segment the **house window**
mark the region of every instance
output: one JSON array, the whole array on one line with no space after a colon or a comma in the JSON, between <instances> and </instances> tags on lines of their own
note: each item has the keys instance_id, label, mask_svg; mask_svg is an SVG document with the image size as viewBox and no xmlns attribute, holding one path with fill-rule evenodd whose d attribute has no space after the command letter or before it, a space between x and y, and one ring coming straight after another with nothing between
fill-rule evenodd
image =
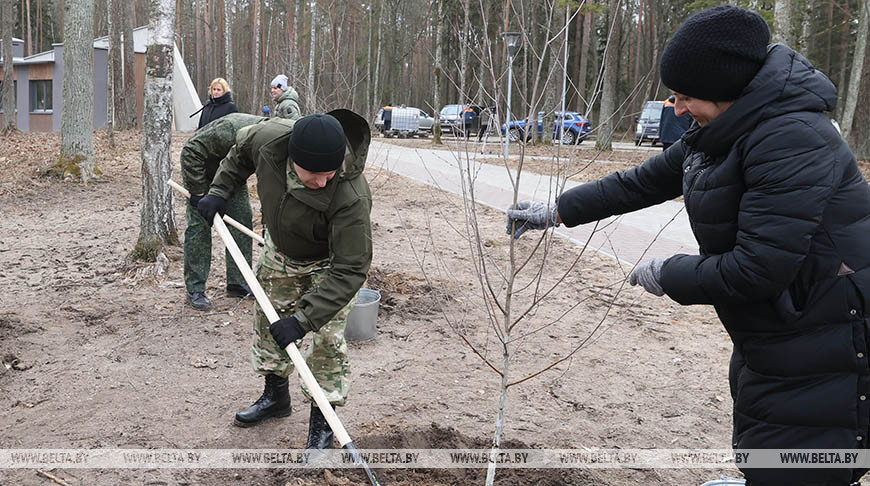
<instances>
[{"instance_id":1,"label":"house window","mask_svg":"<svg viewBox=\"0 0 870 486\"><path fill-rule=\"evenodd\" d=\"M30 112L52 112L52 81L50 80L29 81L30 93Z\"/></svg>"},{"instance_id":2,"label":"house window","mask_svg":"<svg viewBox=\"0 0 870 486\"><path fill-rule=\"evenodd\" d=\"M3 104L3 100L5 93L3 89L3 83L4 82L0 81L0 113L4 112ZM13 93L17 93L17 80L13 82Z\"/></svg>"}]
</instances>

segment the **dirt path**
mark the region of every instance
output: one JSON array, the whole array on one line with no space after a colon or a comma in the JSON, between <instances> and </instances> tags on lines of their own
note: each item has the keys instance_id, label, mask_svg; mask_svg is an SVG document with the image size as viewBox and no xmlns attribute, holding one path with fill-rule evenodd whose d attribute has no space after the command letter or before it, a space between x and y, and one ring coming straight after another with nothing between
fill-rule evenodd
<instances>
[{"instance_id":1,"label":"dirt path","mask_svg":"<svg viewBox=\"0 0 870 486\"><path fill-rule=\"evenodd\" d=\"M0 448L302 448L307 430L307 406L293 387L294 415L250 430L231 426L232 414L258 397L263 382L249 369L252 303L223 296L223 248L217 243L208 291L215 304L214 312L200 313L184 305L180 248L168 249L169 266L163 275L154 275L154 267L125 262L138 234L140 195L138 137L121 133L117 150L98 142L99 164L106 174L88 186L39 176L57 150L57 135L21 135L0 144L0 289L0 358L12 368L0 367ZM565 448L729 448L731 420L726 375L730 341L708 308L685 308L626 287L606 313L624 273L612 260L589 253L565 277L564 286L536 311L526 331L541 323L554 323L522 340L512 365L517 378L572 350L601 323L589 344L556 369L511 390L504 436L508 447ZM368 173L374 196L374 262L368 285L384 293L377 340L349 346L355 378L349 403L338 412L358 447L485 448L493 432L497 377L456 335L462 330L489 359L499 360L469 255L461 199L384 172ZM165 484L313 485L318 484L364 484L359 471L237 470L57 470L52 473L72 485ZM549 485L698 484L718 476L718 472L686 469L636 470L575 470L499 471L497 485ZM386 485L482 485L484 470L463 470L380 470L378 475ZM495 271L508 253L501 212L479 206L480 230ZM548 250L560 257L544 270L542 284L553 284L580 249L556 237ZM0 484L49 484L33 470L0 470ZM176 221L183 232L183 202L176 201ZM522 238L518 250L528 252L536 242ZM176 155L185 137L176 136L173 144Z\"/></svg>"}]
</instances>

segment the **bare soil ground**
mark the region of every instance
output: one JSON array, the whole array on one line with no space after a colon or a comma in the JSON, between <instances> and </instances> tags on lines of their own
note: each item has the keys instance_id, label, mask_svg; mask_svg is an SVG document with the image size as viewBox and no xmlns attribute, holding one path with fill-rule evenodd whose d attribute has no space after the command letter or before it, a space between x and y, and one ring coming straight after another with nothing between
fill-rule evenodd
<instances>
[{"instance_id":1,"label":"bare soil ground","mask_svg":"<svg viewBox=\"0 0 870 486\"><path fill-rule=\"evenodd\" d=\"M208 293L216 307L201 313L185 305L181 248L167 247L168 267L130 262L128 256L138 236L141 195L139 137L119 132L115 149L99 133L96 160L104 174L87 185L44 175L60 147L58 134L18 134L0 142L0 289L0 360L0 407L0 448L250 448L291 449L304 447L308 410L297 387L292 387L294 415L246 430L231 425L233 413L259 397L263 381L251 371L249 358L253 302L224 296L224 251L216 241ZM528 312L529 322L519 326L510 376L517 380L576 350L572 357L540 376L511 388L504 434L505 448L729 448L731 414L726 373L731 344L710 308L682 306L621 285L626 272L612 260L587 252L566 272L581 248L555 237L543 242L551 256L536 280L524 276L516 308L561 279L560 287ZM373 223L374 261L367 286L382 291L377 340L349 346L354 374L349 404L337 411L359 448L486 448L494 430L498 377L458 336L464 335L488 361L499 365L502 356L482 300L461 199L388 173L369 173L374 196ZM50 473L72 485L163 484L320 485L367 484L358 470L238 469L234 470L56 469ZM498 485L694 485L718 477L719 471L684 469L503 469L496 475ZM376 470L384 485L483 485L484 469L393 470ZM510 248L501 212L477 206L481 239L491 277L504 271ZM0 484L50 484L33 469L0 470ZM529 255L539 239L525 236L516 243L517 255ZM175 211L180 237L184 228L184 202L176 199ZM176 157L187 136L173 137L176 180L180 180Z\"/></svg>"}]
</instances>

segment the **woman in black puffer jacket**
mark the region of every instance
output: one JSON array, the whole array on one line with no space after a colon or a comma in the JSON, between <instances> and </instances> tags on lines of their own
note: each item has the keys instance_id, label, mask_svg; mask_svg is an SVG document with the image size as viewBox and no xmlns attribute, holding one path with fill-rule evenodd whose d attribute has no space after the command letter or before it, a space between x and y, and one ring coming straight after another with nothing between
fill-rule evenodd
<instances>
[{"instance_id":1,"label":"woman in black puffer jacket","mask_svg":"<svg viewBox=\"0 0 870 486\"><path fill-rule=\"evenodd\" d=\"M209 90L209 98L201 111L198 127L198 129L219 118L230 113L237 113L237 106L233 103L231 91L228 82L223 78L216 78L211 84Z\"/></svg>"},{"instance_id":2,"label":"woman in black puffer jacket","mask_svg":"<svg viewBox=\"0 0 870 486\"><path fill-rule=\"evenodd\" d=\"M726 5L700 12L689 18L667 44L661 59L661 79L676 94L676 114L690 113L696 121L675 145L639 166L569 190L554 204L522 202L508 212L509 231L517 233L564 223L573 226L654 205L682 195L701 254L657 259L636 266L629 279L655 295L666 295L682 304L713 304L734 345L729 377L734 404L734 447L738 449L866 449L870 443L870 192L852 153L825 113L834 109L837 91L828 78L798 53L784 45L767 45L770 31L758 14ZM742 469L750 485L850 485L867 470L848 466L822 469Z\"/></svg>"}]
</instances>

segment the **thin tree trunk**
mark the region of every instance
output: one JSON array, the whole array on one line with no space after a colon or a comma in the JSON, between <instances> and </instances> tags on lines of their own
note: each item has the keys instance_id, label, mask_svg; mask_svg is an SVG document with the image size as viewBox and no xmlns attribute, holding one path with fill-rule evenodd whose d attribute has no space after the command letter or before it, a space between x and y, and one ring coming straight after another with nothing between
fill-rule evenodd
<instances>
[{"instance_id":1,"label":"thin tree trunk","mask_svg":"<svg viewBox=\"0 0 870 486\"><path fill-rule=\"evenodd\" d=\"M311 24L309 50L309 62L307 88L307 104L309 113L315 113L317 104L315 97L315 69L316 43L317 9L316 0L312 0L311 5Z\"/></svg>"},{"instance_id":2,"label":"thin tree trunk","mask_svg":"<svg viewBox=\"0 0 870 486\"><path fill-rule=\"evenodd\" d=\"M618 121L615 116L616 98L616 85L618 81L618 50L620 34L620 0L609 0L609 14L610 34L607 41L605 56L605 65L603 79L603 89L599 121L599 131L596 137L596 149L604 151L612 151L612 138Z\"/></svg>"},{"instance_id":3,"label":"thin tree trunk","mask_svg":"<svg viewBox=\"0 0 870 486\"><path fill-rule=\"evenodd\" d=\"M462 0L461 4L464 16L463 25L459 38L460 46L460 62L459 85L459 103L462 105L466 104L468 99L466 82L467 78L469 41L468 37L470 29L470 9L469 0Z\"/></svg>"},{"instance_id":4,"label":"thin tree trunk","mask_svg":"<svg viewBox=\"0 0 870 486\"><path fill-rule=\"evenodd\" d=\"M848 82L847 75L847 71L848 61L847 57L849 41L849 25L851 21L851 14L848 1L844 3L845 9L844 20L842 24L840 50L840 55L839 60L840 66L837 86L846 87ZM845 107L844 98L846 90L841 88L838 93L838 114L837 118L841 120Z\"/></svg>"},{"instance_id":5,"label":"thin tree trunk","mask_svg":"<svg viewBox=\"0 0 870 486\"><path fill-rule=\"evenodd\" d=\"M15 0L0 0L0 4L6 13L0 19L0 39L2 43L3 50L2 55L4 63L3 66L4 74L2 82L2 91L3 121L2 126L0 126L0 133L5 134L11 131L17 130L16 109L16 94L14 88L12 42L14 26L14 20L12 16Z\"/></svg>"},{"instance_id":6,"label":"thin tree trunk","mask_svg":"<svg viewBox=\"0 0 870 486\"><path fill-rule=\"evenodd\" d=\"M437 12L435 42L435 63L433 75L434 77L433 110L434 123L433 130L433 142L440 145L442 143L441 138L440 113L441 105L440 97L441 93L442 71L442 40L443 18L443 0L435 0L437 3Z\"/></svg>"},{"instance_id":7,"label":"thin tree trunk","mask_svg":"<svg viewBox=\"0 0 870 486\"><path fill-rule=\"evenodd\" d=\"M369 20L368 25L369 29L368 36L368 43L366 44L367 58L366 68L367 72L366 91L366 110L373 111L372 90L372 72L371 57L373 30L374 29L373 22L373 6L369 4L367 5Z\"/></svg>"},{"instance_id":8,"label":"thin tree trunk","mask_svg":"<svg viewBox=\"0 0 870 486\"><path fill-rule=\"evenodd\" d=\"M294 85L299 84L299 79L301 71L300 65L299 46L299 24L302 13L302 2L296 0L294 6L293 31L293 44L291 52L292 74L288 72L288 75L292 75L293 83Z\"/></svg>"},{"instance_id":9,"label":"thin tree trunk","mask_svg":"<svg viewBox=\"0 0 870 486\"><path fill-rule=\"evenodd\" d=\"M774 26L773 41L783 43L791 47L795 47L794 31L793 26L794 6L792 0L776 0L774 12Z\"/></svg>"},{"instance_id":10,"label":"thin tree trunk","mask_svg":"<svg viewBox=\"0 0 870 486\"><path fill-rule=\"evenodd\" d=\"M142 169L143 199L141 208L140 231L137 243L132 255L136 260L155 261L164 245L177 243L178 239L175 227L171 191L166 182L172 176L171 141L173 49L174 41L173 21L175 10L173 0L154 0L148 45L145 87L145 108L143 118L142 149Z\"/></svg>"},{"instance_id":11,"label":"thin tree trunk","mask_svg":"<svg viewBox=\"0 0 870 486\"><path fill-rule=\"evenodd\" d=\"M93 51L93 32L94 0L79 0L66 3L67 11L65 15L65 40L63 54L64 75L63 80L63 104L61 118L61 149L57 167L64 173L80 177L85 184L94 174L93 121L93 82L94 74Z\"/></svg>"},{"instance_id":12,"label":"thin tree trunk","mask_svg":"<svg viewBox=\"0 0 870 486\"><path fill-rule=\"evenodd\" d=\"M232 24L232 0L224 0L224 16L225 64L225 77L232 88L233 85L233 63Z\"/></svg>"},{"instance_id":13,"label":"thin tree trunk","mask_svg":"<svg viewBox=\"0 0 870 486\"><path fill-rule=\"evenodd\" d=\"M843 114L840 124L843 138L848 141L852 131L852 123L862 82L860 74L863 70L863 66L868 36L868 24L870 24L870 2L864 1L861 8L860 17L858 24L858 34L856 40L855 50L853 56L853 61Z\"/></svg>"},{"instance_id":14,"label":"thin tree trunk","mask_svg":"<svg viewBox=\"0 0 870 486\"><path fill-rule=\"evenodd\" d=\"M32 43L32 37L31 14L31 5L30 0L26 0L26 31L27 55L29 56L33 54ZM91 6L91 10L93 10L93 6Z\"/></svg>"},{"instance_id":15,"label":"thin tree trunk","mask_svg":"<svg viewBox=\"0 0 870 486\"><path fill-rule=\"evenodd\" d=\"M382 28L385 6L381 3L380 8L378 26L378 32L376 52L376 57L374 77L374 87L373 91L374 101L377 106L384 102L381 98L379 88L382 42L383 29Z\"/></svg>"},{"instance_id":16,"label":"thin tree trunk","mask_svg":"<svg viewBox=\"0 0 870 486\"><path fill-rule=\"evenodd\" d=\"M133 37L133 19L131 9L126 8L122 8L120 13L121 17L123 50L122 54L123 62L122 68L123 76L123 108L120 113L120 129L130 129L138 126L137 99L137 84L135 70L135 57Z\"/></svg>"},{"instance_id":17,"label":"thin tree trunk","mask_svg":"<svg viewBox=\"0 0 870 486\"><path fill-rule=\"evenodd\" d=\"M262 91L261 82L259 78L259 67L261 63L260 56L260 32L261 28L260 5L260 0L253 0L253 45L252 69L251 98L251 109L253 113L258 113L259 97L256 95Z\"/></svg>"},{"instance_id":18,"label":"thin tree trunk","mask_svg":"<svg viewBox=\"0 0 870 486\"><path fill-rule=\"evenodd\" d=\"M590 41L592 36L592 18L593 14L590 11L583 14L583 30L580 57L579 78L577 83L580 99L578 103L577 110L587 115L591 108L588 104L589 97L587 91L588 66Z\"/></svg>"},{"instance_id":19,"label":"thin tree trunk","mask_svg":"<svg viewBox=\"0 0 870 486\"><path fill-rule=\"evenodd\" d=\"M121 0L109 0L108 5L109 33L109 54L108 67L109 75L108 80L111 93L109 100L109 113L112 130L119 130L119 112L123 109L124 103L124 99L122 53L121 32L122 28L121 11L125 5Z\"/></svg>"}]
</instances>

